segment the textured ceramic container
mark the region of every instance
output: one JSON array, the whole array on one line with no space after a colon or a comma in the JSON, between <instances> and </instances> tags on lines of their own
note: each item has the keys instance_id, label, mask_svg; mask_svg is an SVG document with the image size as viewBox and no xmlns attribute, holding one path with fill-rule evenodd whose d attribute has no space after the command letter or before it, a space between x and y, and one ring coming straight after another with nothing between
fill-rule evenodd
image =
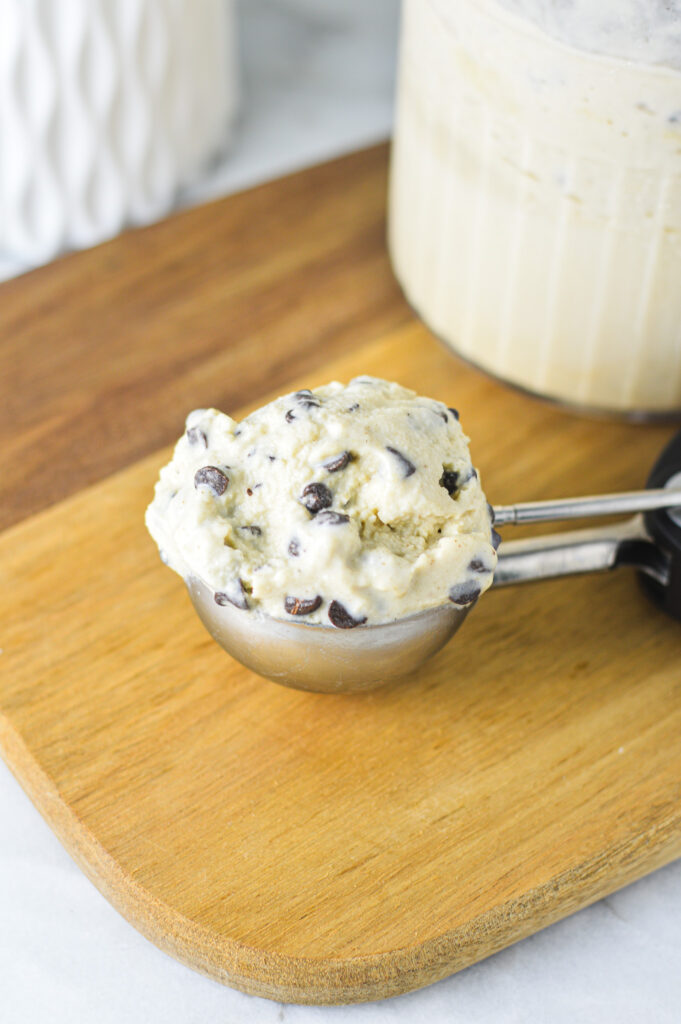
<instances>
[{"instance_id":1,"label":"textured ceramic container","mask_svg":"<svg viewBox=\"0 0 681 1024\"><path fill-rule=\"evenodd\" d=\"M491 0L405 0L390 201L390 248L395 270L411 303L433 330L462 355L497 376L545 396L592 409L653 414L681 410L681 70L604 55L564 44Z\"/></svg>"},{"instance_id":2,"label":"textured ceramic container","mask_svg":"<svg viewBox=\"0 0 681 1024\"><path fill-rule=\"evenodd\" d=\"M181 186L191 182L228 140L237 101L232 0L0 0L0 254L32 265L47 260L66 248L89 246L120 231L125 225L146 223L168 212Z\"/></svg>"}]
</instances>

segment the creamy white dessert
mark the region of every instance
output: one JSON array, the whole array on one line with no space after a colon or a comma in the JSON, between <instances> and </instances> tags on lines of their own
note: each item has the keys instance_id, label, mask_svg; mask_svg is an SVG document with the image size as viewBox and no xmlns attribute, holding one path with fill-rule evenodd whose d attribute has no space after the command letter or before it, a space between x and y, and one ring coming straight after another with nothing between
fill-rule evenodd
<instances>
[{"instance_id":1,"label":"creamy white dessert","mask_svg":"<svg viewBox=\"0 0 681 1024\"><path fill-rule=\"evenodd\" d=\"M192 411L169 464L163 468L145 520L166 564L184 578L197 577L214 591L215 601L266 615L346 628L381 623L450 602L461 608L471 605L492 584L498 538L492 527L491 514L455 410L390 382L361 376L344 386L338 382L280 397L238 423L215 409Z\"/></svg>"},{"instance_id":2,"label":"creamy white dessert","mask_svg":"<svg viewBox=\"0 0 681 1024\"><path fill-rule=\"evenodd\" d=\"M405 0L391 179L390 248L395 271L411 303L433 330L467 358L496 375L543 395L593 408L620 411L662 412L681 409L681 5L677 0L500 0Z\"/></svg>"}]
</instances>

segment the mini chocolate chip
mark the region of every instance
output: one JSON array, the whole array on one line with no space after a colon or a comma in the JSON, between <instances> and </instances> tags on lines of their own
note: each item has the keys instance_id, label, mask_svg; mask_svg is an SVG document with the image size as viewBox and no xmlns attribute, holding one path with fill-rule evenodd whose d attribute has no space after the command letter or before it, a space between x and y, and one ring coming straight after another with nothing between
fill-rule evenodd
<instances>
[{"instance_id":1,"label":"mini chocolate chip","mask_svg":"<svg viewBox=\"0 0 681 1024\"><path fill-rule=\"evenodd\" d=\"M215 602L221 606L231 604L242 610L247 610L249 606L243 584L240 578L238 581L239 590L232 593L221 591L215 592L214 597Z\"/></svg>"},{"instance_id":2,"label":"mini chocolate chip","mask_svg":"<svg viewBox=\"0 0 681 1024\"><path fill-rule=\"evenodd\" d=\"M475 558L468 564L468 570L472 572L479 573L487 573L492 571L490 567L481 559Z\"/></svg>"},{"instance_id":3,"label":"mini chocolate chip","mask_svg":"<svg viewBox=\"0 0 681 1024\"><path fill-rule=\"evenodd\" d=\"M349 407L348 407L346 411L350 413L354 412L360 409L360 407L359 403L355 402Z\"/></svg>"},{"instance_id":4,"label":"mini chocolate chip","mask_svg":"<svg viewBox=\"0 0 681 1024\"><path fill-rule=\"evenodd\" d=\"M398 450L390 446L386 446L386 450L396 457L400 464L403 471L404 478L411 476L416 470L416 468L411 461Z\"/></svg>"},{"instance_id":5,"label":"mini chocolate chip","mask_svg":"<svg viewBox=\"0 0 681 1024\"><path fill-rule=\"evenodd\" d=\"M228 476L215 466L206 466L199 469L194 476L194 486L197 488L201 486L206 486L217 496L222 495L227 489L229 482Z\"/></svg>"},{"instance_id":6,"label":"mini chocolate chip","mask_svg":"<svg viewBox=\"0 0 681 1024\"><path fill-rule=\"evenodd\" d=\"M350 518L349 515L331 510L322 510L315 517L315 522L330 525L341 525L349 522Z\"/></svg>"},{"instance_id":7,"label":"mini chocolate chip","mask_svg":"<svg viewBox=\"0 0 681 1024\"><path fill-rule=\"evenodd\" d=\"M333 600L330 604L328 612L328 616L333 625L338 628L347 629L354 628L361 625L367 621L366 616L358 619L354 618L340 602Z\"/></svg>"},{"instance_id":8,"label":"mini chocolate chip","mask_svg":"<svg viewBox=\"0 0 681 1024\"><path fill-rule=\"evenodd\" d=\"M493 524L495 520L495 514L493 506L488 502L487 504L487 508L491 524L492 523Z\"/></svg>"},{"instance_id":9,"label":"mini chocolate chip","mask_svg":"<svg viewBox=\"0 0 681 1024\"><path fill-rule=\"evenodd\" d=\"M439 412L439 414L445 423L449 422L448 421L448 414L445 412Z\"/></svg>"},{"instance_id":10,"label":"mini chocolate chip","mask_svg":"<svg viewBox=\"0 0 681 1024\"><path fill-rule=\"evenodd\" d=\"M321 464L323 468L332 473L337 472L345 468L349 462L354 460L355 456L350 451L345 451Z\"/></svg>"},{"instance_id":11,"label":"mini chocolate chip","mask_svg":"<svg viewBox=\"0 0 681 1024\"><path fill-rule=\"evenodd\" d=\"M463 482L464 484L468 482L473 479L477 479L478 475L477 470L473 467L471 467L465 478Z\"/></svg>"},{"instance_id":12,"label":"mini chocolate chip","mask_svg":"<svg viewBox=\"0 0 681 1024\"><path fill-rule=\"evenodd\" d=\"M235 428L234 432L233 430L233 436L236 437L240 436L242 432L242 430L238 428Z\"/></svg>"},{"instance_id":13,"label":"mini chocolate chip","mask_svg":"<svg viewBox=\"0 0 681 1024\"><path fill-rule=\"evenodd\" d=\"M309 484L303 489L301 498L302 502L310 513L315 514L322 510L331 506L333 499L332 493L325 484L318 482L314 482Z\"/></svg>"},{"instance_id":14,"label":"mini chocolate chip","mask_svg":"<svg viewBox=\"0 0 681 1024\"><path fill-rule=\"evenodd\" d=\"M299 405L300 405L304 408L319 408L321 404L320 400L308 389L303 389L303 390L296 392L294 396Z\"/></svg>"},{"instance_id":15,"label":"mini chocolate chip","mask_svg":"<svg viewBox=\"0 0 681 1024\"><path fill-rule=\"evenodd\" d=\"M449 495L453 497L457 490L459 485L459 473L454 470L448 470L443 467L443 472L438 484L447 491Z\"/></svg>"},{"instance_id":16,"label":"mini chocolate chip","mask_svg":"<svg viewBox=\"0 0 681 1024\"><path fill-rule=\"evenodd\" d=\"M449 592L449 598L456 606L466 606L475 602L480 595L481 591L480 585L474 582L463 582L453 586Z\"/></svg>"},{"instance_id":17,"label":"mini chocolate chip","mask_svg":"<svg viewBox=\"0 0 681 1024\"><path fill-rule=\"evenodd\" d=\"M291 422L296 419L296 418L292 409L290 409L285 413L285 418L287 422Z\"/></svg>"},{"instance_id":18,"label":"mini chocolate chip","mask_svg":"<svg viewBox=\"0 0 681 1024\"><path fill-rule=\"evenodd\" d=\"M276 461L276 456L272 455L268 455L268 459L271 463L272 462Z\"/></svg>"},{"instance_id":19,"label":"mini chocolate chip","mask_svg":"<svg viewBox=\"0 0 681 1024\"><path fill-rule=\"evenodd\" d=\"M293 557L298 557L300 554L300 545L298 540L294 538L290 542L288 546L288 553Z\"/></svg>"},{"instance_id":20,"label":"mini chocolate chip","mask_svg":"<svg viewBox=\"0 0 681 1024\"><path fill-rule=\"evenodd\" d=\"M204 448L208 448L208 441L207 436L204 431L197 427L190 427L186 432L189 443L193 445L200 445Z\"/></svg>"},{"instance_id":21,"label":"mini chocolate chip","mask_svg":"<svg viewBox=\"0 0 681 1024\"><path fill-rule=\"evenodd\" d=\"M246 489L246 492L248 496L252 496L253 492L253 491L250 487Z\"/></svg>"},{"instance_id":22,"label":"mini chocolate chip","mask_svg":"<svg viewBox=\"0 0 681 1024\"><path fill-rule=\"evenodd\" d=\"M448 410L453 416L455 420L459 421L459 414L458 410L452 407L449 407Z\"/></svg>"},{"instance_id":23,"label":"mini chocolate chip","mask_svg":"<svg viewBox=\"0 0 681 1024\"><path fill-rule=\"evenodd\" d=\"M255 525L242 525L237 528L242 531L247 532L254 536L258 536L262 535L262 530L259 526Z\"/></svg>"},{"instance_id":24,"label":"mini chocolate chip","mask_svg":"<svg viewBox=\"0 0 681 1024\"><path fill-rule=\"evenodd\" d=\"M493 547L495 551L498 549L502 539L499 533L495 529L491 529L491 542Z\"/></svg>"},{"instance_id":25,"label":"mini chocolate chip","mask_svg":"<svg viewBox=\"0 0 681 1024\"><path fill-rule=\"evenodd\" d=\"M310 614L319 608L322 603L322 595L318 595L311 599L303 599L291 596L286 596L284 602L284 606L287 613L292 615L301 616Z\"/></svg>"}]
</instances>

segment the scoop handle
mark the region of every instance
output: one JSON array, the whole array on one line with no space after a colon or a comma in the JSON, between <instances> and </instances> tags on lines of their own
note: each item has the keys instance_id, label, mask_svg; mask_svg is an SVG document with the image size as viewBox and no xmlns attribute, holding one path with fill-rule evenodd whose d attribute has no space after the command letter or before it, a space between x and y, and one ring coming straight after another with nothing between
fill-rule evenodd
<instances>
[{"instance_id":1,"label":"scoop handle","mask_svg":"<svg viewBox=\"0 0 681 1024\"><path fill-rule=\"evenodd\" d=\"M648 479L645 491L631 493L650 498L650 505L639 505L645 512L625 521L594 528L501 543L493 586L499 586L584 573L607 571L626 564L637 568L642 585L649 596L670 615L681 621L681 512L677 498L681 485L681 431L672 439L660 455ZM599 499L574 499L580 510L572 514L583 514L584 503ZM624 510L609 504L603 513L591 510L588 514L602 514ZM631 495L605 496L618 500Z\"/></svg>"},{"instance_id":2,"label":"scoop handle","mask_svg":"<svg viewBox=\"0 0 681 1024\"><path fill-rule=\"evenodd\" d=\"M681 479L675 488L669 489L663 487L623 493L556 500L551 500L494 507L494 526L556 521L640 512L656 509L675 507L681 508Z\"/></svg>"},{"instance_id":3,"label":"scoop handle","mask_svg":"<svg viewBox=\"0 0 681 1024\"><path fill-rule=\"evenodd\" d=\"M497 587L520 583L587 573L608 571L623 565L634 566L664 590L669 582L669 567L667 555L657 547L649 534L643 516L637 516L623 522L592 528L518 540L502 541L498 554L498 562L492 586Z\"/></svg>"}]
</instances>

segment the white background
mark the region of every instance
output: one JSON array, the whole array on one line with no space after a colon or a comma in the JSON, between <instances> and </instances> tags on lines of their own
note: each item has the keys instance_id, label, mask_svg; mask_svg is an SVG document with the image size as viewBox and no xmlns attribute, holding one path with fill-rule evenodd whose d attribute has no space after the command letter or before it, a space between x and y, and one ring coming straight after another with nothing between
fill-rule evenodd
<instances>
[{"instance_id":1,"label":"white background","mask_svg":"<svg viewBox=\"0 0 681 1024\"><path fill-rule=\"evenodd\" d=\"M498 955L426 990L388 1001L345 1008L284 1006L234 992L190 971L153 947L115 912L74 865L5 767L0 763L0 1024L63 1024L123 1022L127 1024L197 1024L245 1021L308 1024L399 1022L578 1024L677 1024L681 1019L681 861ZM397 0L243 0L240 10L243 94L240 126L231 153L182 199L184 205L226 193L386 137L391 125L397 26ZM5 265L5 276L18 270Z\"/></svg>"}]
</instances>

